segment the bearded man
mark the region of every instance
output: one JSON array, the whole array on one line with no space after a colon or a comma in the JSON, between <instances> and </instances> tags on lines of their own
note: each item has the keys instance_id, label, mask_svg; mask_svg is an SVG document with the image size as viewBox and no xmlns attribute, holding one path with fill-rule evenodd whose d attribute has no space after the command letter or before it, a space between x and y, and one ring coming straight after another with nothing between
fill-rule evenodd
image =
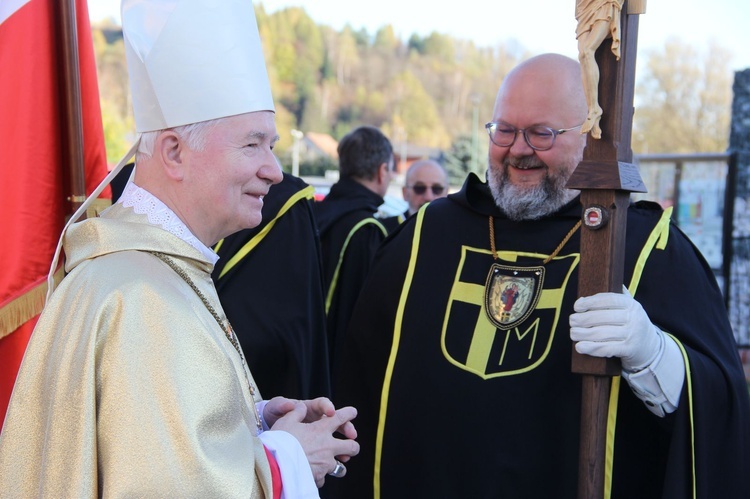
<instances>
[{"instance_id":1,"label":"bearded man","mask_svg":"<svg viewBox=\"0 0 750 499\"><path fill-rule=\"evenodd\" d=\"M554 54L547 54L524 61L505 78L498 92L491 122L485 125L490 138L487 183L470 174L460 192L435 200L408 220L382 246L353 313L343 352L342 375L337 378L337 402L358 407L358 438L363 453L348 468L347 480L333 483L340 497L426 498L443 497L576 498L582 377L571 372L571 339L580 353L622 359L622 373L614 378L609 418L612 439L608 448L606 486L611 498L739 497L747 490L750 403L735 343L719 289L705 260L659 205L641 201L628 209L624 293L603 293L577 299L582 209L578 193L564 186L583 156L586 141L580 130L588 114L578 61Z\"/></svg>"}]
</instances>

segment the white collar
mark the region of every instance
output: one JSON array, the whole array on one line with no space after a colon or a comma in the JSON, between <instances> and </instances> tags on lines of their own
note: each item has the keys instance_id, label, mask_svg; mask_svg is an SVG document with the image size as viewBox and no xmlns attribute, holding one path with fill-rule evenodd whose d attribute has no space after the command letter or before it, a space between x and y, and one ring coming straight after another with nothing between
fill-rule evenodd
<instances>
[{"instance_id":1,"label":"white collar","mask_svg":"<svg viewBox=\"0 0 750 499\"><path fill-rule=\"evenodd\" d=\"M136 213L147 215L150 224L159 226L186 242L198 250L214 265L219 258L215 252L204 244L194 235L180 218L165 204L154 195L130 181L126 185L121 196L117 202L122 204L126 207L132 207Z\"/></svg>"}]
</instances>

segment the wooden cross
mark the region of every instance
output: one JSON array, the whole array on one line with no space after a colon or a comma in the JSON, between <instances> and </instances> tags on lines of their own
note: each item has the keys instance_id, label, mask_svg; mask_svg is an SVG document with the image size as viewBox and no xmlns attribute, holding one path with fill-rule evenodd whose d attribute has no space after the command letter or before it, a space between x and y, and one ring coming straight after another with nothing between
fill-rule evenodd
<instances>
[{"instance_id":1,"label":"wooden cross","mask_svg":"<svg viewBox=\"0 0 750 499\"><path fill-rule=\"evenodd\" d=\"M589 134L583 159L567 183L568 188L581 190L581 201L583 208L583 229L581 233L581 259L579 269L579 296L588 296L601 292L622 292L626 223L630 192L647 192L636 167L632 162L631 136L633 112L638 21L632 5L636 0L626 0L622 10L620 32L620 61L611 52L612 38L606 38L596 50L596 61L599 69L598 96L603 113L598 124L601 128L601 138L597 140ZM573 348L572 371L582 374L581 426L578 483L578 499L595 499L604 497L605 447L606 443L608 410L612 376L621 374L620 360L579 355ZM607 3L594 0L577 0L577 9L581 3ZM635 11L642 13L645 2L641 1Z\"/></svg>"}]
</instances>

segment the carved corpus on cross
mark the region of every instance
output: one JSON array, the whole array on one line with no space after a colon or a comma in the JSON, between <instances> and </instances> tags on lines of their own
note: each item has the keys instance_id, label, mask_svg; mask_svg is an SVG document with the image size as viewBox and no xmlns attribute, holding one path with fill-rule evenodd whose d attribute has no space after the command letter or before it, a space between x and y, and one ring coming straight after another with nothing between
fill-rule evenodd
<instances>
[{"instance_id":1,"label":"carved corpus on cross","mask_svg":"<svg viewBox=\"0 0 750 499\"><path fill-rule=\"evenodd\" d=\"M578 28L579 50L584 45L589 46L596 39L595 56L597 68L593 72L584 60L590 56L585 50L579 53L587 100L594 94L595 109L589 104L589 117L582 132L590 130L583 159L567 183L568 188L581 190L583 229L581 233L581 254L578 296L588 296L601 292L622 292L626 225L630 192L647 192L636 167L632 162L631 136L632 128L637 42L638 14L645 12L645 0L576 0L576 17L582 22L581 9L598 10L606 16L587 16L588 20L597 19L590 31ZM578 491L578 499L595 499L604 497L604 482L607 423L612 376L621 374L620 359L607 359L578 354L573 348L572 371L582 374L582 396ZM613 52L612 33L619 36L618 59ZM607 11L619 18L620 24L615 27L606 15ZM583 43L582 34L590 38ZM593 84L596 93L589 91ZM591 74L598 77L592 82Z\"/></svg>"}]
</instances>

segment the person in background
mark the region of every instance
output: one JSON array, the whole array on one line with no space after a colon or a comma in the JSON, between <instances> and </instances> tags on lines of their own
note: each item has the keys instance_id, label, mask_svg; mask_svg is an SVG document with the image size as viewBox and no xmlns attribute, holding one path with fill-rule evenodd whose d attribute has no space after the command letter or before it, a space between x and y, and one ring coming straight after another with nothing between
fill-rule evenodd
<instances>
[{"instance_id":1,"label":"person in background","mask_svg":"<svg viewBox=\"0 0 750 499\"><path fill-rule=\"evenodd\" d=\"M322 264L317 224L312 211L314 189L299 178L285 173L283 181L270 187L268 194L264 197L261 224L251 229L244 229L221 240L214 248L220 258L211 274L223 308L233 326L260 389L266 398L281 395L296 399L307 399L330 395L330 381L325 323Z\"/></svg>"},{"instance_id":2,"label":"person in background","mask_svg":"<svg viewBox=\"0 0 750 499\"><path fill-rule=\"evenodd\" d=\"M671 221L671 211L649 202L638 202L628 208L623 291L577 298L582 210L578 191L565 188L568 178L582 159L587 137L578 131L588 114L578 61L556 54L544 54L521 63L502 81L487 130L490 138L486 183L471 173L459 192L434 201L405 222L382 246L351 318L334 391L337 403L356 405L361 414L357 424L362 453L348 468L347 481L330 481L337 498L428 498L447 497L577 498L582 376L571 372L571 339L579 353L621 359L622 372L612 380L604 487L611 498L747 498L750 463L750 407L748 392L722 295L709 266L693 244Z\"/></svg>"},{"instance_id":3,"label":"person in background","mask_svg":"<svg viewBox=\"0 0 750 499\"><path fill-rule=\"evenodd\" d=\"M138 137L134 176L117 202L99 217L70 225L62 236L67 274L48 301L29 342L10 403L0 441L0 497L317 497L327 473L343 477L347 460L358 452L353 407L337 409L326 397L305 401L278 397L263 401L236 337L224 313L210 275L218 256L209 247L225 236L260 224L264 195L283 178L273 150L278 138L272 99L252 3L244 0L211 4L198 0L123 0L122 21ZM116 167L104 182L119 173Z\"/></svg>"},{"instance_id":4,"label":"person in background","mask_svg":"<svg viewBox=\"0 0 750 499\"><path fill-rule=\"evenodd\" d=\"M361 126L348 133L338 144L340 180L332 186L324 200L315 204L315 214L319 225L325 280L327 327L331 367L335 366L337 354L353 307L378 247L388 234L385 228L374 216L383 201L392 177L394 166L393 150L390 140L378 129L371 126Z\"/></svg>"},{"instance_id":5,"label":"person in background","mask_svg":"<svg viewBox=\"0 0 750 499\"><path fill-rule=\"evenodd\" d=\"M408 206L404 213L393 216L384 216L380 219L389 233L393 232L404 220L415 213L425 204L435 199L447 196L448 192L448 182L446 172L438 162L430 159L416 161L410 165L405 176L405 183L402 189L402 195Z\"/></svg>"},{"instance_id":6,"label":"person in background","mask_svg":"<svg viewBox=\"0 0 750 499\"><path fill-rule=\"evenodd\" d=\"M407 217L414 214L425 204L436 199L447 196L448 192L448 185L447 174L441 165L436 161L427 159L414 162L407 171L405 178L405 184L402 189L403 197L408 204L408 210L404 215Z\"/></svg>"}]
</instances>

